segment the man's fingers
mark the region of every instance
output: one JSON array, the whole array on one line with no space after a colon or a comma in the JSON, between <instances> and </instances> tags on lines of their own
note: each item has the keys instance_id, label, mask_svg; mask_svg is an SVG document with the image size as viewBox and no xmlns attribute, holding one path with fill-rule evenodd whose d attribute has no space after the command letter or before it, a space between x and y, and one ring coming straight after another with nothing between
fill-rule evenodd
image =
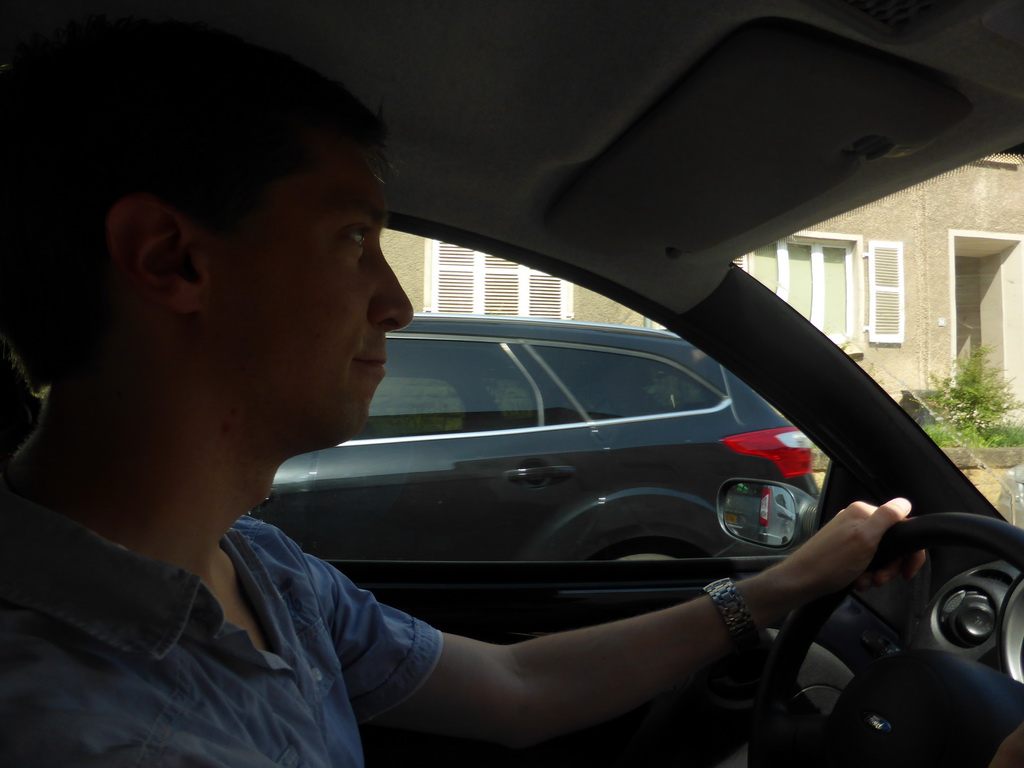
<instances>
[{"instance_id":1,"label":"man's fingers","mask_svg":"<svg viewBox=\"0 0 1024 768\"><path fill-rule=\"evenodd\" d=\"M871 586L881 587L888 583L898 574L907 580L913 579L923 566L926 559L926 553L921 550L891 562L878 569L863 573L855 582L855 588L861 591Z\"/></svg>"},{"instance_id":2,"label":"man's fingers","mask_svg":"<svg viewBox=\"0 0 1024 768\"><path fill-rule=\"evenodd\" d=\"M872 511L862 525L880 539L882 534L894 524L906 518L911 510L911 503L906 498L894 498Z\"/></svg>"},{"instance_id":3,"label":"man's fingers","mask_svg":"<svg viewBox=\"0 0 1024 768\"><path fill-rule=\"evenodd\" d=\"M902 576L908 580L914 578L924 565L926 561L926 554L924 550L920 550L907 556L903 561Z\"/></svg>"},{"instance_id":4,"label":"man's fingers","mask_svg":"<svg viewBox=\"0 0 1024 768\"><path fill-rule=\"evenodd\" d=\"M864 503L857 503L848 508L847 512L860 519L859 526L866 539L875 546L888 529L908 516L911 510L911 503L906 498L896 498L876 508ZM884 586L899 573L909 580L916 575L925 562L925 552L919 551L887 563L875 570L864 573L855 582L855 587L860 590L873 586Z\"/></svg>"},{"instance_id":5,"label":"man's fingers","mask_svg":"<svg viewBox=\"0 0 1024 768\"><path fill-rule=\"evenodd\" d=\"M875 571L873 581L876 586L882 586L895 577L895 575L901 571L902 567L902 560L896 560L880 568Z\"/></svg>"},{"instance_id":6,"label":"man's fingers","mask_svg":"<svg viewBox=\"0 0 1024 768\"><path fill-rule=\"evenodd\" d=\"M869 572L861 575L854 581L854 588L858 591L863 591L869 588L872 584L872 574Z\"/></svg>"}]
</instances>

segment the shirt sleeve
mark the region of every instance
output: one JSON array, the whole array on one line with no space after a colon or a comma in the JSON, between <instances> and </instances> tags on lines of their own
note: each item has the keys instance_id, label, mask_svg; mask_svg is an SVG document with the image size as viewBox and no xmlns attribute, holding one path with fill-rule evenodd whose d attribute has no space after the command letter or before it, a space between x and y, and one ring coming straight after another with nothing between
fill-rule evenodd
<instances>
[{"instance_id":1,"label":"shirt sleeve","mask_svg":"<svg viewBox=\"0 0 1024 768\"><path fill-rule=\"evenodd\" d=\"M254 545L293 573L303 572L305 579L289 579L288 591L304 591L303 580L308 584L308 599L316 602L337 654L350 701L357 720L363 722L377 716L407 699L424 683L435 667L440 656L442 641L441 633L429 625L403 612L378 602L370 592L359 588L333 566L301 551L298 545L273 526L249 518L239 528L250 528L244 533ZM302 596L293 594L288 601L302 600Z\"/></svg>"},{"instance_id":2,"label":"shirt sleeve","mask_svg":"<svg viewBox=\"0 0 1024 768\"><path fill-rule=\"evenodd\" d=\"M335 584L335 619L330 628L342 665L342 670L357 719L363 722L379 715L406 700L426 681L438 662L442 644L441 633L427 624L403 612L378 602L370 592L358 588L331 566L327 565L333 573L329 576Z\"/></svg>"}]
</instances>

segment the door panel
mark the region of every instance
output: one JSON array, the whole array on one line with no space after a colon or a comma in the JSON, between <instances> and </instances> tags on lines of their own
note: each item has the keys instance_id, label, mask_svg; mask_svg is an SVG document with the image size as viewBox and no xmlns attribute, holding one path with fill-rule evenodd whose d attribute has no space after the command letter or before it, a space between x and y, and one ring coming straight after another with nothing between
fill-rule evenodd
<instances>
[{"instance_id":1,"label":"door panel","mask_svg":"<svg viewBox=\"0 0 1024 768\"><path fill-rule=\"evenodd\" d=\"M587 425L485 433L428 439L405 439L358 443L318 452L317 476L310 491L273 500L261 507L259 516L285 529L309 552L328 559L475 560L572 559L576 551L553 549L538 541L538 533L556 526L562 510L585 508L604 495L603 456Z\"/></svg>"},{"instance_id":2,"label":"door panel","mask_svg":"<svg viewBox=\"0 0 1024 768\"><path fill-rule=\"evenodd\" d=\"M518 563L335 563L359 584L372 590L382 601L413 613L446 631L496 643L514 643L537 635L602 623L666 607L699 595L704 584L727 575L737 578L769 565L770 558L746 558L660 562ZM367 726L362 729L368 767L405 765L426 755L439 764L494 766L500 768L597 768L640 765L683 764L697 768L711 765L744 743L749 716L750 670L736 667L733 657L671 690L652 702L609 722L518 751L484 743ZM740 699L733 703L715 695L714 690L738 690ZM677 753L686 762L668 760ZM747 688L740 687L745 674Z\"/></svg>"}]
</instances>

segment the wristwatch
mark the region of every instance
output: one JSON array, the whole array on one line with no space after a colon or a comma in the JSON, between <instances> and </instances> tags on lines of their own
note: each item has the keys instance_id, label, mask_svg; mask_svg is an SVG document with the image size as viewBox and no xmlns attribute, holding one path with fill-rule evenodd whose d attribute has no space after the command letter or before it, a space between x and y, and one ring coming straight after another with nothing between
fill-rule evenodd
<instances>
[{"instance_id":1,"label":"wristwatch","mask_svg":"<svg viewBox=\"0 0 1024 768\"><path fill-rule=\"evenodd\" d=\"M760 645L760 637L757 629L742 597L731 579L723 578L704 587L704 591L710 595L724 622L737 651L741 653L754 649Z\"/></svg>"}]
</instances>

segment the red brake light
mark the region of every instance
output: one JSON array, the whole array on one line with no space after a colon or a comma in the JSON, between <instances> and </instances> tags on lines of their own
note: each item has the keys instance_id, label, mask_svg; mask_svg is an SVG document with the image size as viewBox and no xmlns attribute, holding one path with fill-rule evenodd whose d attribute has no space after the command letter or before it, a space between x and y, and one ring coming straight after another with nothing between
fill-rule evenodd
<instances>
[{"instance_id":1,"label":"red brake light","mask_svg":"<svg viewBox=\"0 0 1024 768\"><path fill-rule=\"evenodd\" d=\"M791 426L740 434L722 438L721 442L737 453L760 456L770 460L778 467L784 479L812 472L812 456L811 443L804 434Z\"/></svg>"},{"instance_id":2,"label":"red brake light","mask_svg":"<svg viewBox=\"0 0 1024 768\"><path fill-rule=\"evenodd\" d=\"M771 495L772 491L771 487L766 485L762 490L758 521L759 527L767 529L770 523L771 501Z\"/></svg>"}]
</instances>

